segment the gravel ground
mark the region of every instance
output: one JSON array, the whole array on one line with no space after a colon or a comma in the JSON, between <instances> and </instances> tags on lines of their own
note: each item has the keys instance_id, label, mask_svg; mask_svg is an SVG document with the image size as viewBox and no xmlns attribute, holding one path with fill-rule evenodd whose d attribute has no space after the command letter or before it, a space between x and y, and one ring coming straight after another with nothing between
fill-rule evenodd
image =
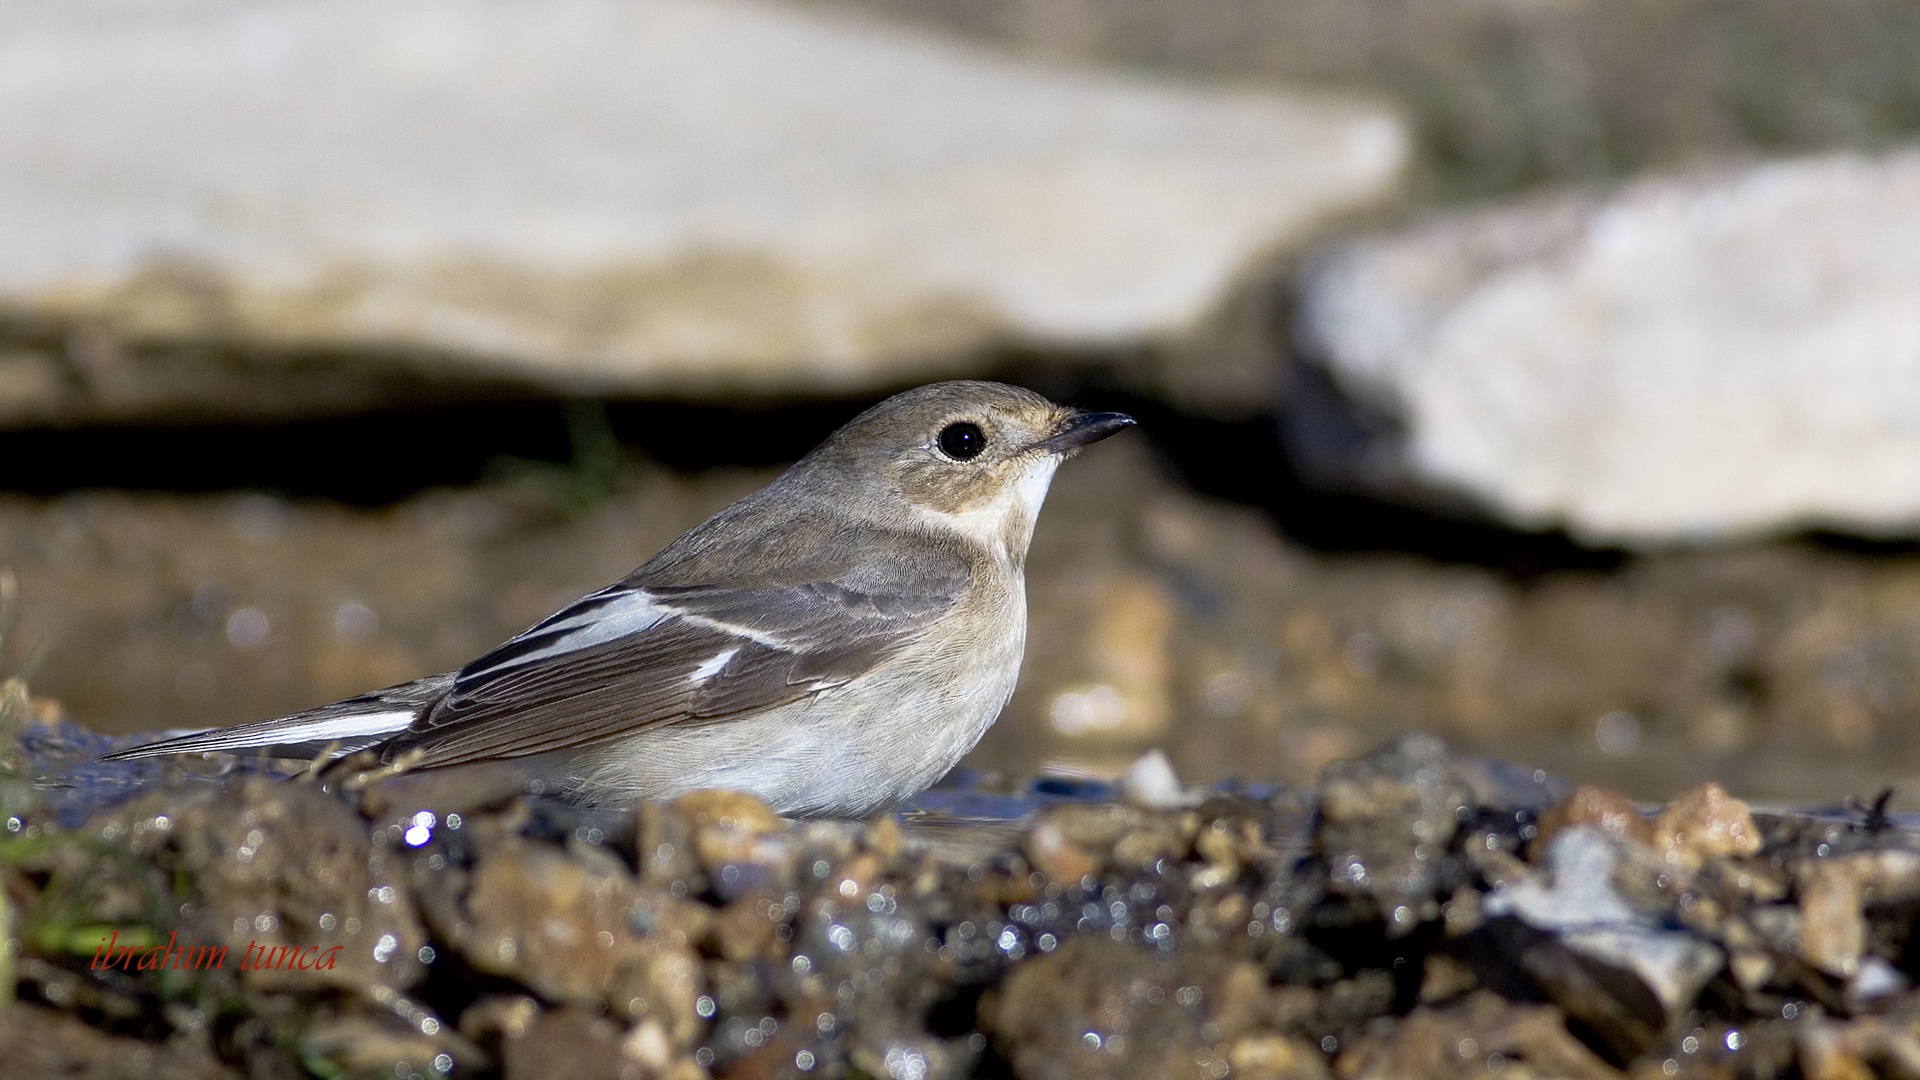
<instances>
[{"instance_id":1,"label":"gravel ground","mask_svg":"<svg viewBox=\"0 0 1920 1080\"><path fill-rule=\"evenodd\" d=\"M1824 815L1757 813L1709 783L1656 808L1490 759L1454 756L1432 736L1407 735L1360 759L1330 763L1313 787L1185 790L1143 765L1114 788L1060 783L949 788L903 814L863 822L785 822L745 795L710 791L616 815L496 791L454 770L357 785L347 771L290 778L144 767L110 778L82 762L111 740L76 729L14 680L4 694L6 836L0 842L15 1001L0 1016L0 1075L674 1077L1267 1077L1907 1077L1920 1075L1920 1005L1911 930L1920 902L1920 834L1873 806Z\"/></svg>"}]
</instances>

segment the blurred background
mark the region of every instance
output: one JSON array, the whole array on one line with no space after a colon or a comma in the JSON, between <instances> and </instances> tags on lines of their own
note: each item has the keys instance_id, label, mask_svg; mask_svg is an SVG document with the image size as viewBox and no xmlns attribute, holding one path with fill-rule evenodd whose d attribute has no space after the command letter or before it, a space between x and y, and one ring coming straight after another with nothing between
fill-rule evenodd
<instances>
[{"instance_id":1,"label":"blurred background","mask_svg":"<svg viewBox=\"0 0 1920 1080\"><path fill-rule=\"evenodd\" d=\"M1896 786L1895 806L1920 809L1920 418L1920 9L1908 0L983 0L14 0L0 10L0 566L11 575L0 674L23 673L77 721L108 732L238 723L452 667L630 568L892 390L944 377L996 377L1143 422L1062 469L1033 545L1028 663L1014 702L969 761L983 770L1113 775L1147 747L1165 746L1185 779L1301 780L1402 730L1658 799L1708 777L1756 799L1832 801Z\"/></svg>"}]
</instances>

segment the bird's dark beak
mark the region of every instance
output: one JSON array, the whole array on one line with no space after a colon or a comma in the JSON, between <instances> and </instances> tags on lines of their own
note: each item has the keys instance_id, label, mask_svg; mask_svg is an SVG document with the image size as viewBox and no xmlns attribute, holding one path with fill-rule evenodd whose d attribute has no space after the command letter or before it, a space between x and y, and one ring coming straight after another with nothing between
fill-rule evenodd
<instances>
[{"instance_id":1,"label":"bird's dark beak","mask_svg":"<svg viewBox=\"0 0 1920 1080\"><path fill-rule=\"evenodd\" d=\"M1128 427L1134 426L1136 422L1130 415L1114 412L1077 412L1069 418L1050 436L1031 445L1027 450L1035 452L1063 454L1085 445L1104 439Z\"/></svg>"}]
</instances>

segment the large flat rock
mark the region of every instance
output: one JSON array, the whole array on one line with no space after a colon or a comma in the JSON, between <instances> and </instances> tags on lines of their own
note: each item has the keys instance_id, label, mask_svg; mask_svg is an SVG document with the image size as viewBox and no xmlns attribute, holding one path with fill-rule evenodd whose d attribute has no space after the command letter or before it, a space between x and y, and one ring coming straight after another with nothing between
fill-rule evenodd
<instances>
[{"instance_id":1,"label":"large flat rock","mask_svg":"<svg viewBox=\"0 0 1920 1080\"><path fill-rule=\"evenodd\" d=\"M1202 322L1250 267L1295 245L1328 218L1390 192L1407 153L1400 122L1379 107L1336 99L1180 87L1126 76L1045 67L855 18L719 0L18 0L0 11L0 345L0 425L95 418L336 408L464 379L527 381L565 390L628 393L867 388L962 371L986 346L1097 348L1179 334Z\"/></svg>"},{"instance_id":2,"label":"large flat rock","mask_svg":"<svg viewBox=\"0 0 1920 1080\"><path fill-rule=\"evenodd\" d=\"M1466 494L1518 525L1563 526L1586 540L1642 546L1710 541L1814 526L1887 536L1920 536L1920 150L1881 156L1838 155L1636 183L1608 196L1570 197L1442 220L1399 234L1354 242L1322 258L1305 286L1303 334L1347 394L1395 418L1402 430L1389 448L1403 472L1427 486Z\"/></svg>"}]
</instances>

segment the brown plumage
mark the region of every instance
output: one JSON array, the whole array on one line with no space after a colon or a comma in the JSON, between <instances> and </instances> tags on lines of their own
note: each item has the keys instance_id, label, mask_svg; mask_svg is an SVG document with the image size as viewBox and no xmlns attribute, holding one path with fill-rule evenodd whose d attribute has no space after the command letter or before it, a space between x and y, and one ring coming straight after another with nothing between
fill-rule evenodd
<instances>
[{"instance_id":1,"label":"brown plumage","mask_svg":"<svg viewBox=\"0 0 1920 1080\"><path fill-rule=\"evenodd\" d=\"M619 582L576 602L451 674L434 676L276 720L163 740L114 757L256 747L297 752L332 743L342 750L375 745L384 760L422 768L531 757L563 788L599 803L666 796L697 786L749 789L785 812L860 814L911 796L944 773L985 732L1011 692L1025 635L1023 565L1036 514L1056 464L1075 449L1132 423L1120 414L1076 413L1020 388L958 381L924 387L889 398L847 424L780 477L691 530Z\"/></svg>"}]
</instances>

